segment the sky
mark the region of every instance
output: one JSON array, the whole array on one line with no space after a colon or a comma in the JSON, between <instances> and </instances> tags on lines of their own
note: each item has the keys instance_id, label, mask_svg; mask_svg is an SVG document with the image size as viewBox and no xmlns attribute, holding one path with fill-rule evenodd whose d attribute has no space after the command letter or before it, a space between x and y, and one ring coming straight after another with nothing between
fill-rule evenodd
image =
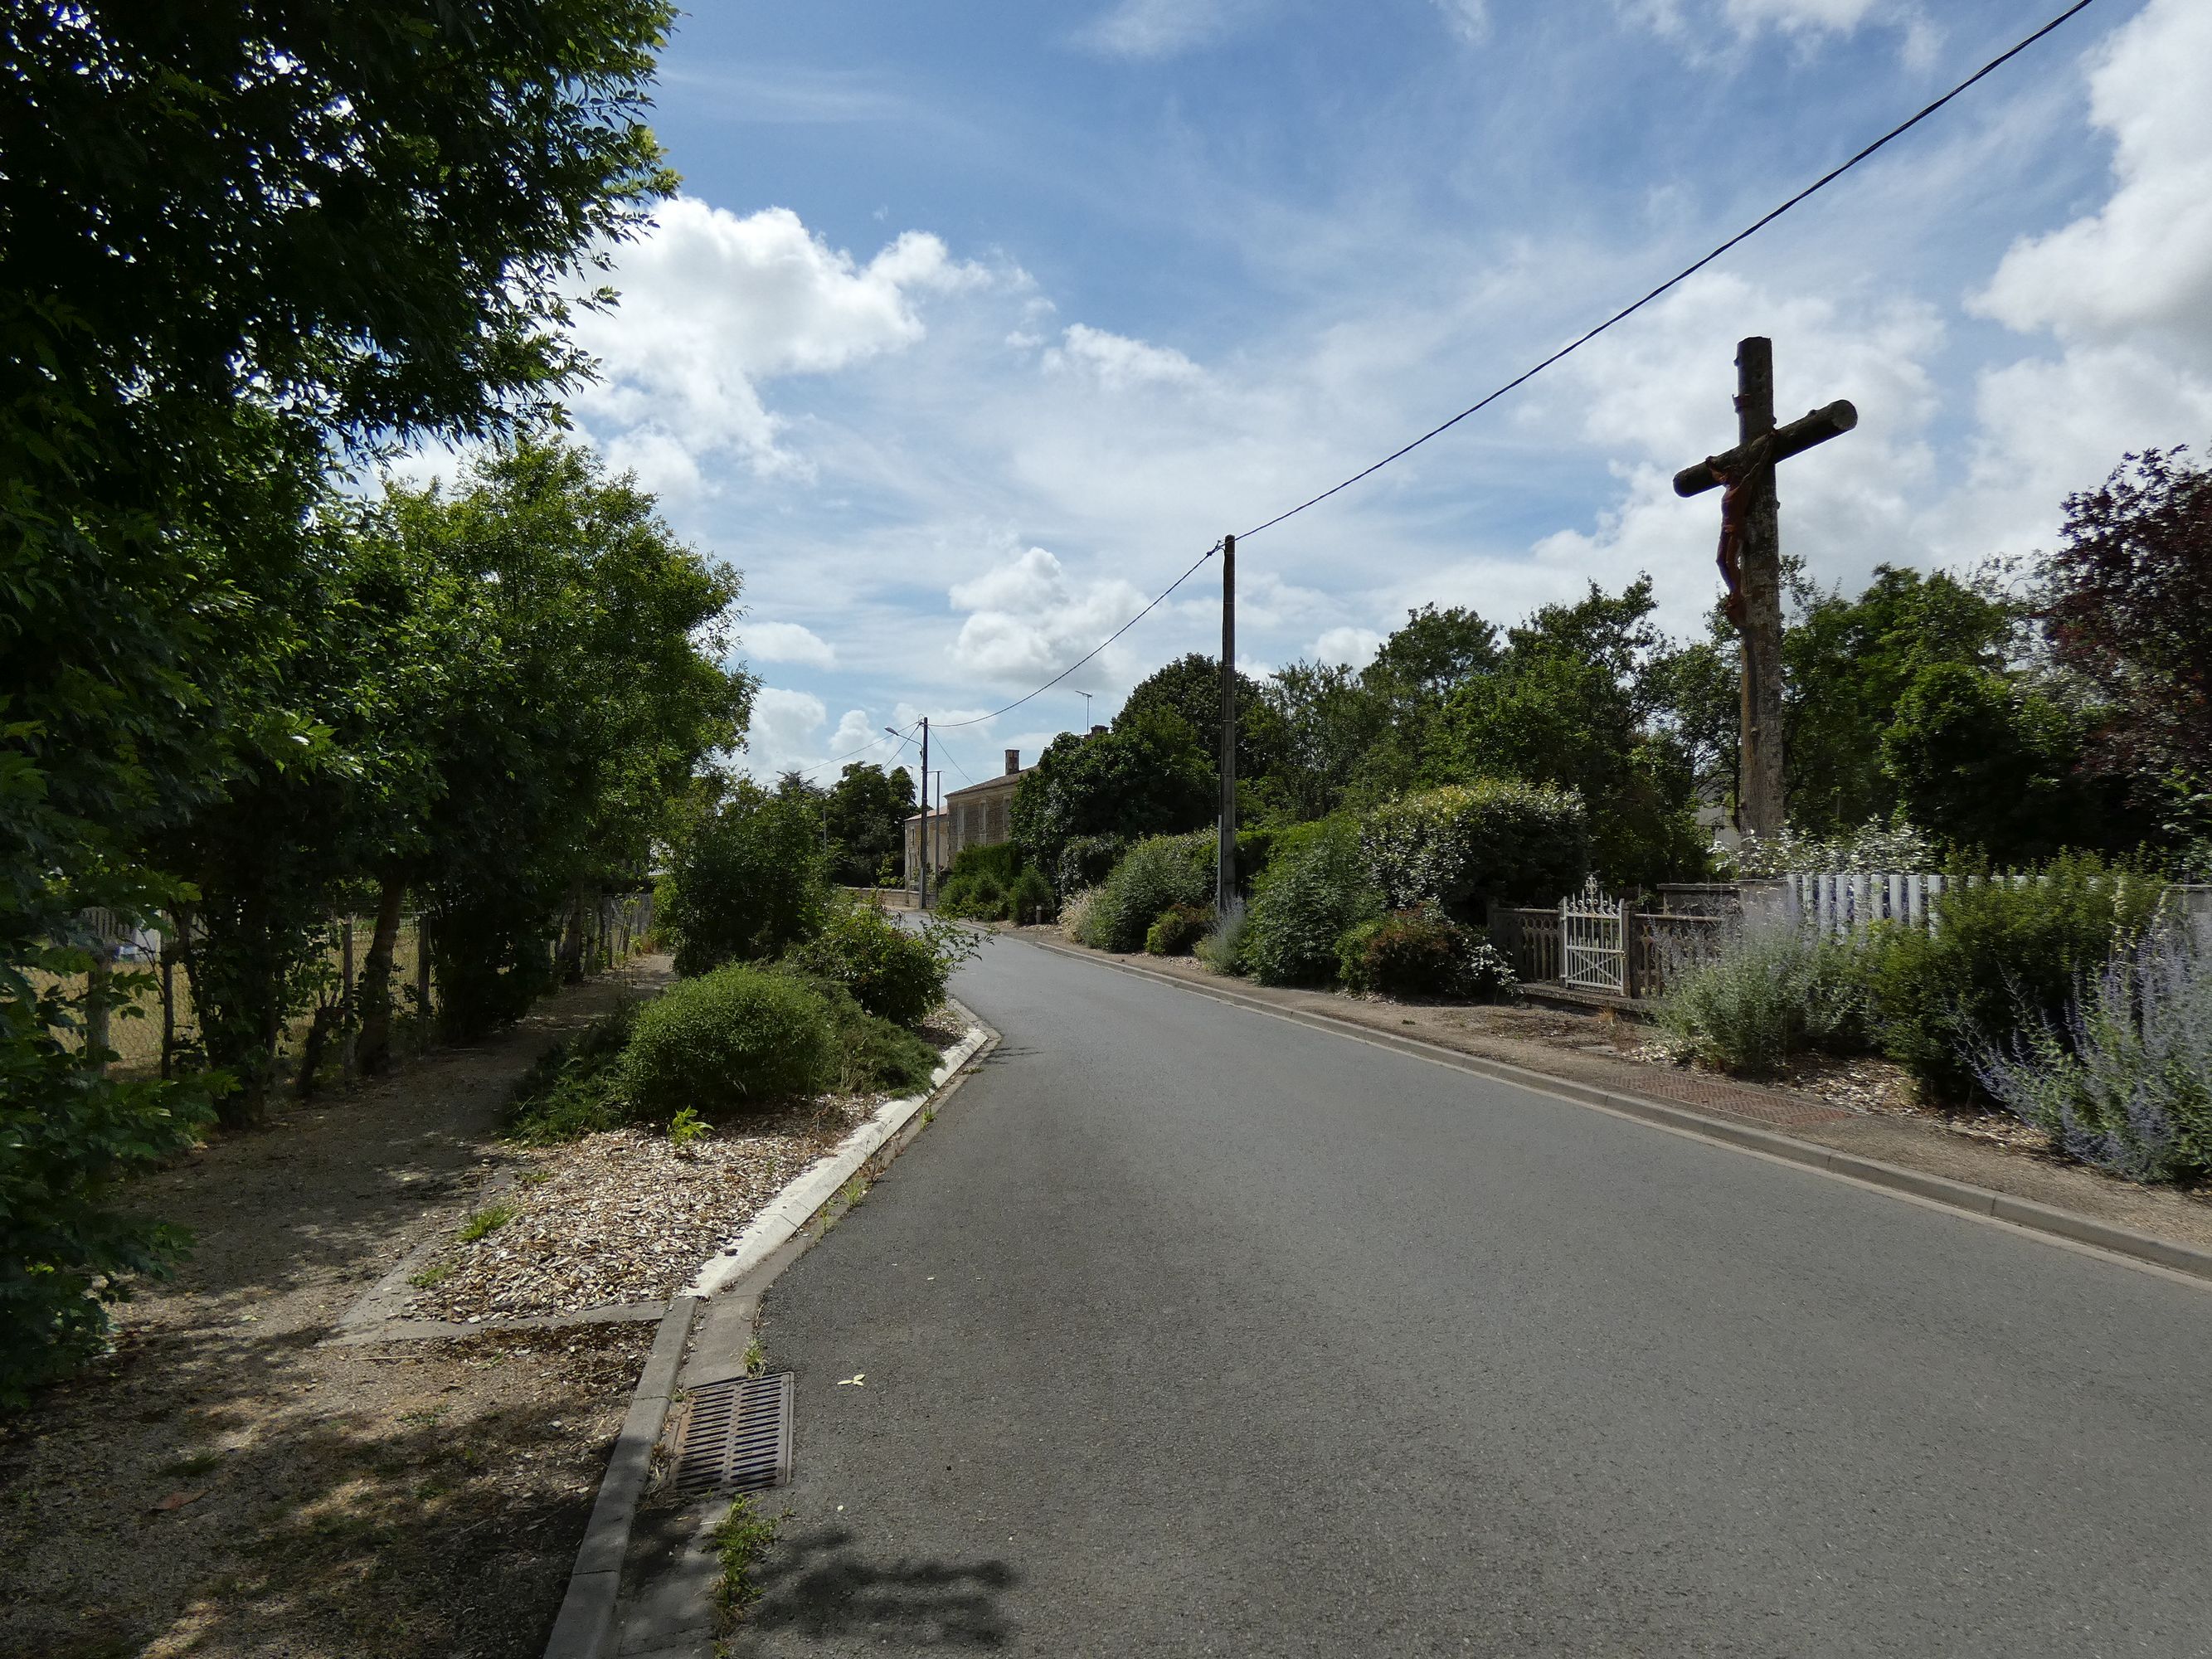
<instances>
[{"instance_id":1,"label":"sky","mask_svg":"<svg viewBox=\"0 0 2212 1659\"><path fill-rule=\"evenodd\" d=\"M833 780L838 758L913 761L883 730L931 714L949 789L1114 712L1135 681L1182 653L1219 647L1217 563L1059 688L976 725L1097 645L1223 535L1250 528L1431 428L1727 237L2062 9L2057 0L1268 0L695 1L664 58L653 123L684 185L616 260L620 307L580 327L603 377L573 401L578 428L617 467L634 471L684 538L744 574L743 657L763 682L743 766ZM2127 451L2212 440L2212 0L2102 0L1881 155L1608 336L1374 478L1239 546L1238 658L1255 674L1299 659L1359 663L1419 604L1464 605L1504 625L1538 605L1650 574L1667 627L1698 633L1717 593L1715 499L1675 500L1673 471L1734 442L1734 342L1772 337L1781 418L1848 396L1859 428L1782 470L1784 544L1821 584L1855 590L1880 562L1960 568L2051 544L2069 491L2094 487Z\"/></svg>"}]
</instances>

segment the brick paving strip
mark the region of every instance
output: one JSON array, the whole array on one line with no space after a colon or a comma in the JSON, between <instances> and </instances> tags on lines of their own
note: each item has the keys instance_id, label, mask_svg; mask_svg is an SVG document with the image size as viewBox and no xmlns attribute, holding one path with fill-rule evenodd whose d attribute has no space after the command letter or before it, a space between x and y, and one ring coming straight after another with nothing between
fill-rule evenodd
<instances>
[{"instance_id":1,"label":"brick paving strip","mask_svg":"<svg viewBox=\"0 0 2212 1659\"><path fill-rule=\"evenodd\" d=\"M1363 999L1340 993L1266 987L1217 973L1195 959L1115 956L1068 945L1044 928L1011 933L1025 943L1247 1007L1328 1027L1558 1095L1986 1218L2212 1282L2212 1200L2199 1193L2135 1185L2085 1167L1952 1132L1928 1118L1851 1110L1802 1094L1689 1070L1492 1034L1474 1028L1485 1009ZM1593 1039L1606 1028L1589 1019Z\"/></svg>"}]
</instances>

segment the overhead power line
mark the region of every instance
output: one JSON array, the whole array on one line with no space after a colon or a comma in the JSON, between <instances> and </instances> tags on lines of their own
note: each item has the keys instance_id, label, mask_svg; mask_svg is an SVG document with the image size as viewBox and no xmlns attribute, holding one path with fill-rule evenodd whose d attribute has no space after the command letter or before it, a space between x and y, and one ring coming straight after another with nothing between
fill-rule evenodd
<instances>
[{"instance_id":1,"label":"overhead power line","mask_svg":"<svg viewBox=\"0 0 2212 1659\"><path fill-rule=\"evenodd\" d=\"M1858 166L2093 4L2094 0L2079 0L1987 63L1942 94L1655 288L1447 420L1371 465L1242 534L1237 539L1246 540L1316 506L1401 459L1534 379L1675 288ZM990 713L957 722L938 722L937 730L981 724L1013 710L1065 680L1144 619L1222 549L1218 541L1141 610L1081 658L1024 696Z\"/></svg>"},{"instance_id":2,"label":"overhead power line","mask_svg":"<svg viewBox=\"0 0 2212 1659\"><path fill-rule=\"evenodd\" d=\"M866 744L845 755L832 758L803 769L794 769L800 778L809 776L815 772L831 767L838 766L881 745L884 736L879 735ZM905 730L909 732L919 727L918 720ZM885 733L890 735L903 737L904 733Z\"/></svg>"}]
</instances>

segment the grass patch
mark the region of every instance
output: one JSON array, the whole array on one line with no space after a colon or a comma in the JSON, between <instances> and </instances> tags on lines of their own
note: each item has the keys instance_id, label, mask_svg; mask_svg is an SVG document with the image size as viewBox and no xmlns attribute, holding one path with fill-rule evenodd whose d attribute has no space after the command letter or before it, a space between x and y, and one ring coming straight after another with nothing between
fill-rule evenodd
<instances>
[{"instance_id":1,"label":"grass patch","mask_svg":"<svg viewBox=\"0 0 2212 1659\"><path fill-rule=\"evenodd\" d=\"M416 1289L432 1289L452 1276L456 1268L456 1263L445 1260L410 1276L407 1282Z\"/></svg>"},{"instance_id":2,"label":"grass patch","mask_svg":"<svg viewBox=\"0 0 2212 1659\"><path fill-rule=\"evenodd\" d=\"M758 1514L748 1496L737 1498L712 1534L721 1569L714 1595L719 1630L726 1636L760 1598L762 1592L752 1576L755 1565L776 1538L779 1522Z\"/></svg>"},{"instance_id":3,"label":"grass patch","mask_svg":"<svg viewBox=\"0 0 2212 1659\"><path fill-rule=\"evenodd\" d=\"M511 1222L518 1212L516 1206L497 1202L471 1214L459 1229L457 1237L463 1243L477 1242Z\"/></svg>"},{"instance_id":4,"label":"grass patch","mask_svg":"<svg viewBox=\"0 0 2212 1659\"><path fill-rule=\"evenodd\" d=\"M517 1085L506 1109L506 1134L526 1145L544 1145L574 1140L588 1134L621 1127L633 1116L619 1085L619 1063L635 1023L635 1006L624 1002L568 1040L542 1054Z\"/></svg>"}]
</instances>

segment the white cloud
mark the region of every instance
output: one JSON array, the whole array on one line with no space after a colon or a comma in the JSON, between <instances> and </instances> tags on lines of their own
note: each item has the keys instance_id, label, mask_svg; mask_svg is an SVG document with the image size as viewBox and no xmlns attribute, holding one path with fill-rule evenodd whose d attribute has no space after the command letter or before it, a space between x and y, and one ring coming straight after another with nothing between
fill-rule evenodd
<instances>
[{"instance_id":1,"label":"white cloud","mask_svg":"<svg viewBox=\"0 0 2212 1659\"><path fill-rule=\"evenodd\" d=\"M697 488L701 459L720 454L737 457L763 474L804 465L779 442L786 423L765 405L760 386L781 376L828 374L917 343L927 332L916 303L920 296L983 286L993 279L981 267L953 260L939 238L915 231L902 234L864 264L810 234L795 213L775 207L742 217L688 197L665 203L648 234L617 251L616 283L623 301L612 313L586 313L576 328L580 342L601 361L605 379L577 395L576 410L604 438L610 456L635 469L648 483L680 491Z\"/></svg>"},{"instance_id":2,"label":"white cloud","mask_svg":"<svg viewBox=\"0 0 2212 1659\"><path fill-rule=\"evenodd\" d=\"M969 613L951 652L953 663L964 672L1004 684L1045 678L1097 645L1142 607L1147 596L1128 581L1113 578L1078 584L1050 551L1036 546L949 590L952 606ZM1112 683L1117 665L1110 659L1100 665L1098 677Z\"/></svg>"},{"instance_id":3,"label":"white cloud","mask_svg":"<svg viewBox=\"0 0 2212 1659\"><path fill-rule=\"evenodd\" d=\"M848 756L855 750L873 744L879 736L884 738L880 747L887 750L891 745L889 738L871 719L866 708L851 708L843 714L825 746L831 757ZM853 757L861 763L881 757L874 755L862 754Z\"/></svg>"},{"instance_id":4,"label":"white cloud","mask_svg":"<svg viewBox=\"0 0 2212 1659\"><path fill-rule=\"evenodd\" d=\"M787 768L809 766L820 757L814 738L827 720L827 709L821 699L806 692L763 686L756 696L744 756L745 769L756 777L771 777Z\"/></svg>"},{"instance_id":5,"label":"white cloud","mask_svg":"<svg viewBox=\"0 0 2212 1659\"><path fill-rule=\"evenodd\" d=\"M1901 55L1908 69L1926 69L1942 39L1942 29L1910 0L1615 0L1617 10L1679 43L1694 60L1715 58L1711 43L1715 32L1724 29L1736 45L1750 41L1771 28L1809 47L1826 36L1850 34L1869 25L1893 27L1902 33Z\"/></svg>"},{"instance_id":6,"label":"white cloud","mask_svg":"<svg viewBox=\"0 0 2212 1659\"><path fill-rule=\"evenodd\" d=\"M1437 7L1443 14L1448 27L1454 35L1469 44L1478 43L1486 38L1489 28L1487 0L1433 0Z\"/></svg>"},{"instance_id":7,"label":"white cloud","mask_svg":"<svg viewBox=\"0 0 2212 1659\"><path fill-rule=\"evenodd\" d=\"M1105 56L1137 59L1157 58L1175 55L1218 39L1258 9L1258 0L1119 0L1077 33L1078 43Z\"/></svg>"},{"instance_id":8,"label":"white cloud","mask_svg":"<svg viewBox=\"0 0 2212 1659\"><path fill-rule=\"evenodd\" d=\"M1182 353L1077 323L1065 330L1062 345L1046 350L1041 362L1047 372L1085 374L1109 392L1149 385L1191 385L1203 379L1201 369Z\"/></svg>"},{"instance_id":9,"label":"white cloud","mask_svg":"<svg viewBox=\"0 0 2212 1659\"><path fill-rule=\"evenodd\" d=\"M2212 9L2199 0L2155 0L2112 38L2090 73L2092 120L2116 138L2115 191L2101 209L2041 238L2022 240L2010 249L1973 307L2020 331L2049 329L2063 342L2100 342L2153 335L2201 366L2212 365Z\"/></svg>"},{"instance_id":10,"label":"white cloud","mask_svg":"<svg viewBox=\"0 0 2212 1659\"><path fill-rule=\"evenodd\" d=\"M1314 660L1360 668L1371 660L1383 642L1384 636L1375 630L1361 627L1345 625L1325 630L1311 647L1310 655Z\"/></svg>"},{"instance_id":11,"label":"white cloud","mask_svg":"<svg viewBox=\"0 0 2212 1659\"><path fill-rule=\"evenodd\" d=\"M836 656L833 647L805 625L786 622L752 622L741 629L741 649L748 659L763 662L795 664L827 669L836 666Z\"/></svg>"}]
</instances>

